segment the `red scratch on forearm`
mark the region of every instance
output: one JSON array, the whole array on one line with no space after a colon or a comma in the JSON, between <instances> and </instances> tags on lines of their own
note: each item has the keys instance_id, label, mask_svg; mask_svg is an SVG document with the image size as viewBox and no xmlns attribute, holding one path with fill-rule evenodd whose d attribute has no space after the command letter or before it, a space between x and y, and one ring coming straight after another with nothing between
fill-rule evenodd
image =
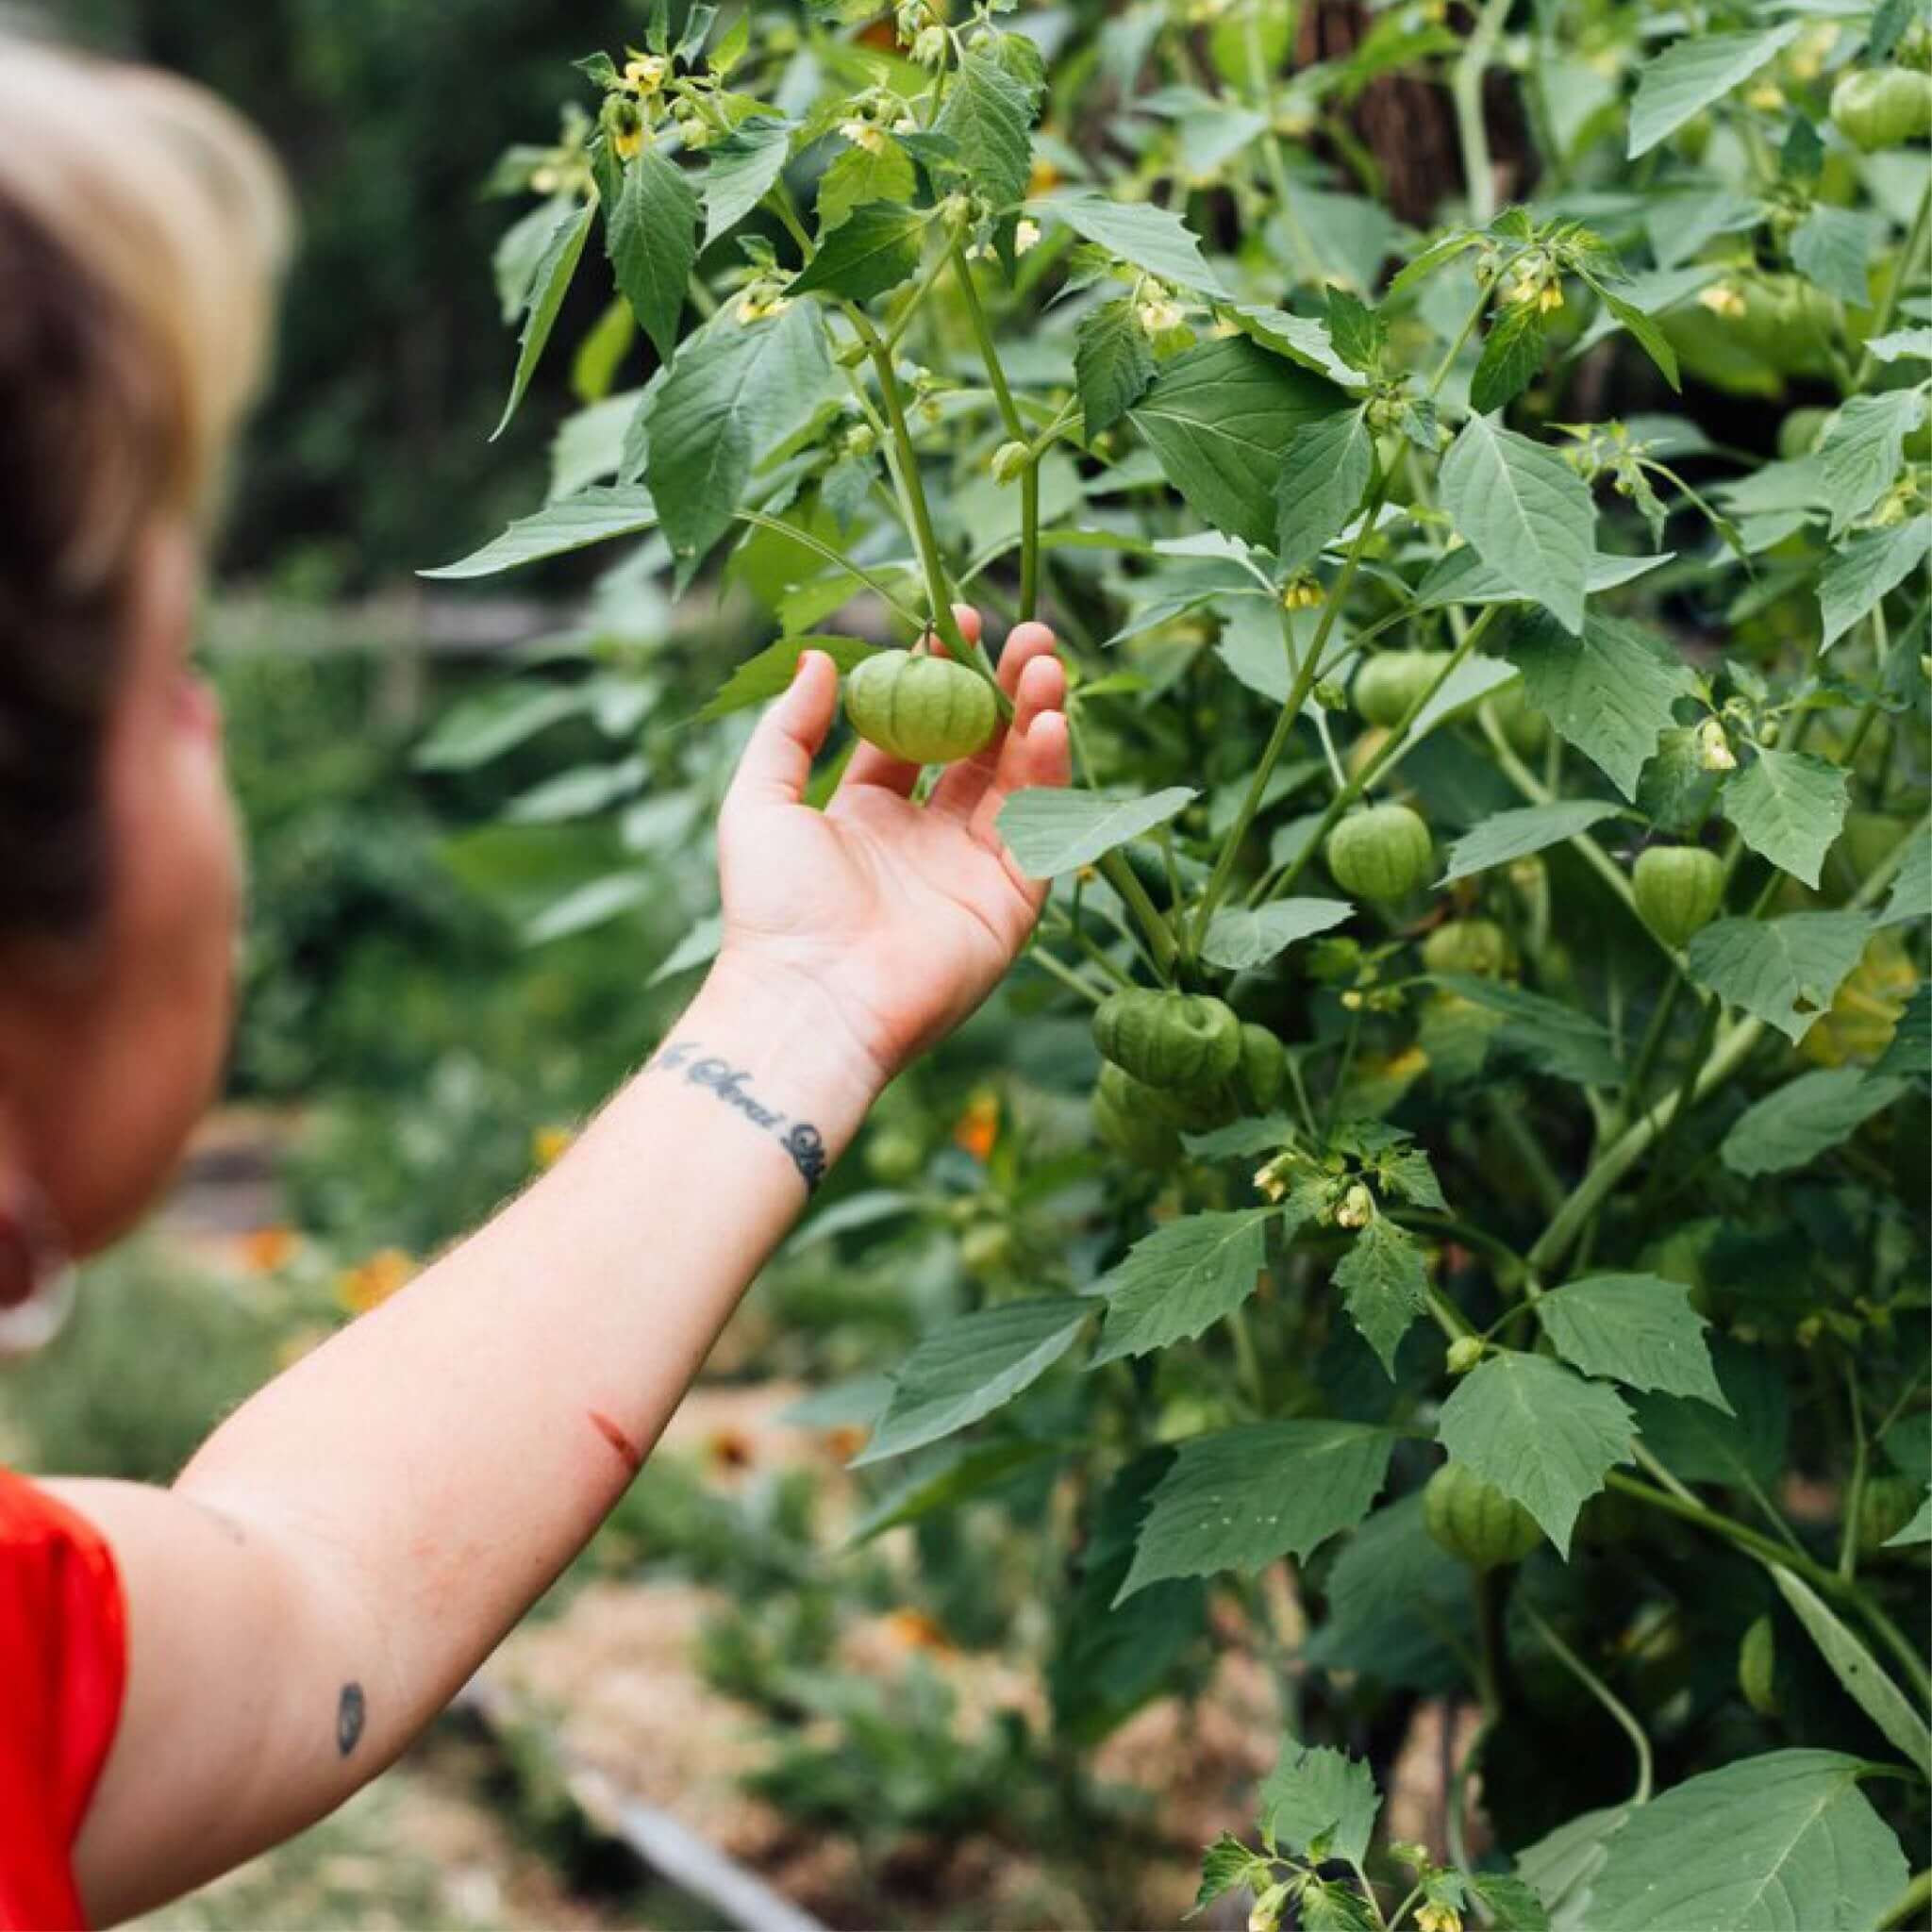
<instances>
[{"instance_id":1,"label":"red scratch on forearm","mask_svg":"<svg viewBox=\"0 0 1932 1932\"><path fill-rule=\"evenodd\" d=\"M616 1423L600 1411L589 1410L588 1419L596 1430L617 1454L634 1476L641 1467L644 1458L639 1448Z\"/></svg>"}]
</instances>

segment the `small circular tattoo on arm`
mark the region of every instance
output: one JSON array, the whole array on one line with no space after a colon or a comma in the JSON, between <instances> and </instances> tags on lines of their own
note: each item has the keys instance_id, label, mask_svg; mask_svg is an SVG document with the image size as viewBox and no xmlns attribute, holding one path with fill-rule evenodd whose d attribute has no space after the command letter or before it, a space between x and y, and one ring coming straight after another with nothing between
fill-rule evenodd
<instances>
[{"instance_id":1,"label":"small circular tattoo on arm","mask_svg":"<svg viewBox=\"0 0 1932 1932\"><path fill-rule=\"evenodd\" d=\"M351 1754L362 1735L366 1713L366 1701L362 1688L357 1681L343 1684L340 1694L337 1717L336 1740L340 1756L345 1757Z\"/></svg>"}]
</instances>

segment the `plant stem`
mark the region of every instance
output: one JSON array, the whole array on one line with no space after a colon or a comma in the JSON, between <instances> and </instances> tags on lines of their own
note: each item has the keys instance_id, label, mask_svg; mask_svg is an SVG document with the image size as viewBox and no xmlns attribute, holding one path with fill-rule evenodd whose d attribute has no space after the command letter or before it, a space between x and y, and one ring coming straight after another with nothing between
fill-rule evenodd
<instances>
[{"instance_id":1,"label":"plant stem","mask_svg":"<svg viewBox=\"0 0 1932 1932\"><path fill-rule=\"evenodd\" d=\"M1496 210L1493 171L1483 110L1482 91L1485 73L1510 6L1510 0L1485 0L1474 29L1453 74L1452 88L1472 225L1480 227L1493 219Z\"/></svg>"},{"instance_id":2,"label":"plant stem","mask_svg":"<svg viewBox=\"0 0 1932 1932\"><path fill-rule=\"evenodd\" d=\"M1106 997L1074 969L1070 967L1037 941L1023 956L1047 972L1069 989L1097 1006Z\"/></svg>"},{"instance_id":3,"label":"plant stem","mask_svg":"<svg viewBox=\"0 0 1932 1932\"><path fill-rule=\"evenodd\" d=\"M1487 1090L1489 1108L1494 1123L1526 1171L1547 1213L1557 1213L1564 1202L1564 1189L1545 1153L1525 1122L1518 1107L1491 1090Z\"/></svg>"},{"instance_id":4,"label":"plant stem","mask_svg":"<svg viewBox=\"0 0 1932 1932\"><path fill-rule=\"evenodd\" d=\"M1851 1476L1845 1495L1840 1551L1837 1565L1838 1573L1848 1584L1855 1579L1857 1556L1858 1520L1867 1474L1868 1441L1858 1388L1851 1361L1847 1358L1844 1368L1854 1435L1854 1457Z\"/></svg>"},{"instance_id":5,"label":"plant stem","mask_svg":"<svg viewBox=\"0 0 1932 1932\"><path fill-rule=\"evenodd\" d=\"M1436 369L1428 386L1427 394L1432 398L1437 394L1461 351L1479 323L1488 306L1490 291L1486 285L1479 291L1477 299L1458 333Z\"/></svg>"},{"instance_id":6,"label":"plant stem","mask_svg":"<svg viewBox=\"0 0 1932 1932\"><path fill-rule=\"evenodd\" d=\"M1638 1762L1638 1778L1631 1803L1641 1806L1648 1801L1651 1793L1654 1771L1651 1745L1644 1730L1625 1706L1611 1692L1601 1677L1579 1657L1520 1591L1517 1606L1545 1645L1606 1708L1632 1740Z\"/></svg>"},{"instance_id":7,"label":"plant stem","mask_svg":"<svg viewBox=\"0 0 1932 1932\"><path fill-rule=\"evenodd\" d=\"M1146 938L1156 969L1164 979L1171 980L1179 947L1169 921L1160 913L1117 848L1104 855L1097 862L1098 871L1129 907Z\"/></svg>"},{"instance_id":8,"label":"plant stem","mask_svg":"<svg viewBox=\"0 0 1932 1932\"><path fill-rule=\"evenodd\" d=\"M1008 437L1027 446L1027 456L1021 475L1022 493L1021 582L1018 613L1022 622L1031 620L1037 608L1039 575L1039 517L1038 458L1012 395L973 275L972 269L957 238L949 244L949 258Z\"/></svg>"},{"instance_id":9,"label":"plant stem","mask_svg":"<svg viewBox=\"0 0 1932 1932\"><path fill-rule=\"evenodd\" d=\"M1932 220L1932 174L1928 174L1893 275L1874 316L1872 330L1853 378L1853 391L1862 391L1870 380L1876 365L1869 342L1888 333Z\"/></svg>"},{"instance_id":10,"label":"plant stem","mask_svg":"<svg viewBox=\"0 0 1932 1932\"><path fill-rule=\"evenodd\" d=\"M1877 1922L1877 1932L1889 1932L1889 1928L1907 1926L1918 1923L1917 1915L1932 1897L1932 1867L1913 1875L1901 1896Z\"/></svg>"}]
</instances>

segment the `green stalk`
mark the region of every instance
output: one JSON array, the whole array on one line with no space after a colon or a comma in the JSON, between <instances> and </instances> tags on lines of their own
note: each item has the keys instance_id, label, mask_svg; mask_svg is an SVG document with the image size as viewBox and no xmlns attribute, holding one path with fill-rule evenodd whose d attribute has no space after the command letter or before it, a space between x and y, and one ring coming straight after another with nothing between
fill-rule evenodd
<instances>
[{"instance_id":1,"label":"green stalk","mask_svg":"<svg viewBox=\"0 0 1932 1932\"><path fill-rule=\"evenodd\" d=\"M1102 875L1129 907L1147 940L1156 968L1163 978L1170 980L1180 950L1169 920L1160 913L1117 848L1104 855L1096 864Z\"/></svg>"},{"instance_id":2,"label":"green stalk","mask_svg":"<svg viewBox=\"0 0 1932 1932\"><path fill-rule=\"evenodd\" d=\"M1647 1735L1627 1707L1611 1692L1601 1677L1583 1661L1519 1591L1517 1606L1542 1641L1580 1683L1598 1700L1632 1740L1638 1762L1638 1781L1630 1802L1640 1806L1647 1802L1651 1794L1654 1770L1651 1746Z\"/></svg>"},{"instance_id":3,"label":"green stalk","mask_svg":"<svg viewBox=\"0 0 1932 1932\"><path fill-rule=\"evenodd\" d=\"M1389 484L1385 475L1373 490L1341 573L1330 591L1320 620L1236 817L1224 838L1193 924L1192 947L1197 952L1215 909L1225 891L1241 845L1257 813L1268 781L1282 754L1305 703L1317 679L1324 648L1345 602L1377 518ZM1291 637L1288 612L1280 612L1285 634Z\"/></svg>"},{"instance_id":4,"label":"green stalk","mask_svg":"<svg viewBox=\"0 0 1932 1932\"><path fill-rule=\"evenodd\" d=\"M1426 703L1474 648L1504 607L1492 605L1483 612L1450 656L1441 674L1414 701L1393 727L1380 749L1329 803L1305 849L1271 885L1266 896L1271 897L1292 885L1347 808L1365 793L1377 777L1407 749L1407 735Z\"/></svg>"},{"instance_id":5,"label":"green stalk","mask_svg":"<svg viewBox=\"0 0 1932 1932\"><path fill-rule=\"evenodd\" d=\"M1021 475L1022 498L1021 576L1019 613L1022 622L1032 620L1037 608L1039 575L1039 511L1038 458L1013 397L968 261L956 236L947 251L1008 438L1026 445L1027 455Z\"/></svg>"},{"instance_id":6,"label":"green stalk","mask_svg":"<svg viewBox=\"0 0 1932 1932\"><path fill-rule=\"evenodd\" d=\"M1067 965L1037 941L1026 950L1023 957L1046 971L1063 985L1080 996L1098 1006L1106 996L1098 991L1076 971Z\"/></svg>"},{"instance_id":7,"label":"green stalk","mask_svg":"<svg viewBox=\"0 0 1932 1932\"><path fill-rule=\"evenodd\" d=\"M1484 76L1510 6L1510 0L1485 0L1474 29L1454 72L1452 86L1459 144L1466 179L1472 225L1486 225L1496 214L1492 165L1483 111L1482 90Z\"/></svg>"},{"instance_id":8,"label":"green stalk","mask_svg":"<svg viewBox=\"0 0 1932 1932\"><path fill-rule=\"evenodd\" d=\"M1889 331L1932 220L1932 173L1928 175L1893 275L1879 305L1866 346L1852 380L1853 391L1861 391L1870 380L1876 365L1869 342Z\"/></svg>"},{"instance_id":9,"label":"green stalk","mask_svg":"<svg viewBox=\"0 0 1932 1932\"><path fill-rule=\"evenodd\" d=\"M1868 1442L1856 1376L1848 1358L1844 1367L1854 1435L1854 1456L1852 1473L1845 1495L1844 1513L1837 1568L1839 1574L1848 1584L1856 1579L1858 1519L1866 1481L1868 1462Z\"/></svg>"},{"instance_id":10,"label":"green stalk","mask_svg":"<svg viewBox=\"0 0 1932 1932\"><path fill-rule=\"evenodd\" d=\"M1890 1932L1890 1928L1902 1927L1922 1923L1920 1915L1928 1902L1932 1902L1932 1868L1914 1874L1900 1897L1877 1923L1877 1932Z\"/></svg>"},{"instance_id":11,"label":"green stalk","mask_svg":"<svg viewBox=\"0 0 1932 1932\"><path fill-rule=\"evenodd\" d=\"M1428 387L1427 394L1432 398L1436 396L1461 351L1479 323L1488 306L1490 291L1486 285L1479 291L1477 299L1458 333L1435 371Z\"/></svg>"}]
</instances>

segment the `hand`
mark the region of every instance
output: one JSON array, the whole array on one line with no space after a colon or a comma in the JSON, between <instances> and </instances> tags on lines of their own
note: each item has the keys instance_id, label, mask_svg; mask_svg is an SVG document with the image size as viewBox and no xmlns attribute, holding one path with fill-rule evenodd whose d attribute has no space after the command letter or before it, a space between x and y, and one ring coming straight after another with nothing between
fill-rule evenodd
<instances>
[{"instance_id":1,"label":"hand","mask_svg":"<svg viewBox=\"0 0 1932 1932\"><path fill-rule=\"evenodd\" d=\"M1021 788L1063 785L1069 774L1064 676L1047 626L1027 622L1009 634L997 669L1015 715L985 749L946 768L924 806L909 799L920 770L861 741L828 806L822 812L800 802L811 764L832 723L839 691L837 668L824 653L807 652L787 692L768 708L747 747L720 815L719 844L724 931L717 973L728 978L751 976L823 1009L824 1024L842 1029L878 1084L970 1014L1010 967L1035 924L1047 886L1024 874L999 838L994 822L1007 796ZM955 613L969 642L981 634L978 613L961 605Z\"/></svg>"}]
</instances>

